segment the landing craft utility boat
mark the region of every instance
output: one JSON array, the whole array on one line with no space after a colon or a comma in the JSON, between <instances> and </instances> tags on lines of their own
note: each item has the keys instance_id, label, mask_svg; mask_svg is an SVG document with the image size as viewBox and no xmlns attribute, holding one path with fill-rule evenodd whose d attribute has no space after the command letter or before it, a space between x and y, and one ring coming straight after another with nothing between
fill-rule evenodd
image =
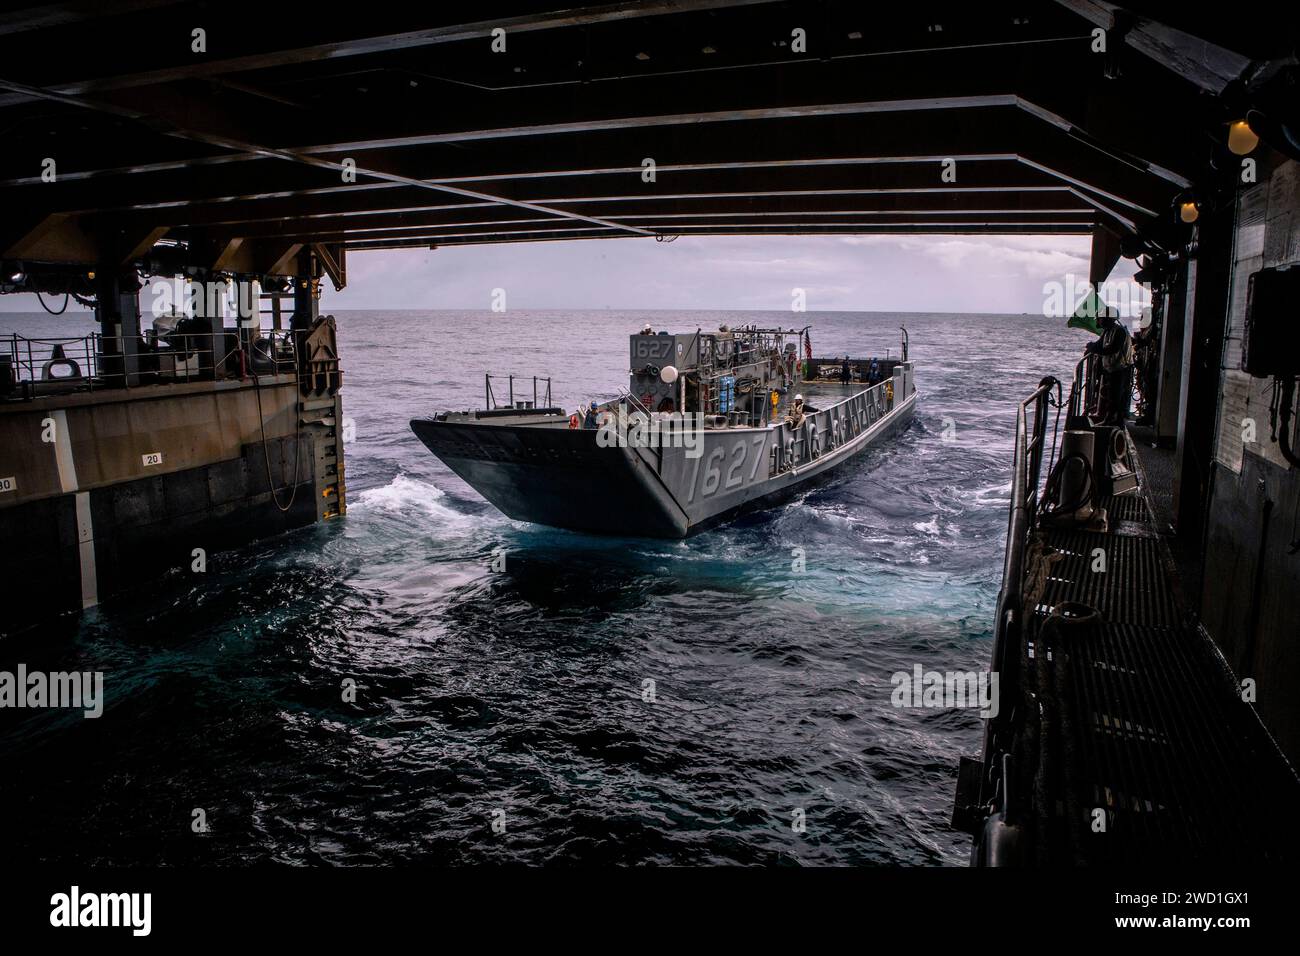
<instances>
[{"instance_id":1,"label":"landing craft utility boat","mask_svg":"<svg viewBox=\"0 0 1300 956\"><path fill-rule=\"evenodd\" d=\"M550 404L548 380L533 379L533 400L515 400L513 377L507 404L498 405L488 376L484 410L444 413L409 423L420 440L453 471L510 518L582 531L667 538L681 538L750 509L768 506L907 425L917 401L905 328L900 358L813 358L808 330L748 327L709 333L655 333L649 326L630 338L630 389L625 394L572 415ZM537 382L546 385L540 404Z\"/></svg>"}]
</instances>

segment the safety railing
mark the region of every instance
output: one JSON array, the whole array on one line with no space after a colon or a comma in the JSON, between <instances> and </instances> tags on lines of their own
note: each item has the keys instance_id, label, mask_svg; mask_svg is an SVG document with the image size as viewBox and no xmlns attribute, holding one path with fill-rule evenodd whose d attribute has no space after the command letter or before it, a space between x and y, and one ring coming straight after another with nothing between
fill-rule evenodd
<instances>
[{"instance_id":1,"label":"safety railing","mask_svg":"<svg viewBox=\"0 0 1300 956\"><path fill-rule=\"evenodd\" d=\"M624 417L637 416L647 422L656 421L661 431L662 441L650 443L643 448L653 456L655 472L662 473L664 456L663 449L665 443L672 447L674 434L688 432L702 427L702 421L696 416L684 416L679 413L654 413L649 407L626 388L620 388L619 398L615 399L598 406L598 411L606 411L620 417L619 422Z\"/></svg>"},{"instance_id":2,"label":"safety railing","mask_svg":"<svg viewBox=\"0 0 1300 956\"><path fill-rule=\"evenodd\" d=\"M808 411L797 428L790 428L788 419L781 422L780 439L776 445L770 465L770 475L803 466L855 439L873 427L903 400L902 395L895 400L892 380L887 379L827 408Z\"/></svg>"},{"instance_id":3,"label":"safety railing","mask_svg":"<svg viewBox=\"0 0 1300 956\"><path fill-rule=\"evenodd\" d=\"M1059 409L1060 383L1051 376L1042 379L1034 392L1017 405L1010 505L1002 580L997 600L991 670L999 675L1000 692L1005 700L1016 700L1018 695L1019 651L1027 611L1023 606L1026 553L1035 524L1041 485L1045 477L1042 469L1049 415L1053 392L1058 396L1055 406ZM1002 724L1011 718L1012 707L1003 707L985 726L984 752L987 760L996 752L993 742ZM1055 428L1054 424L1052 458L1055 454Z\"/></svg>"},{"instance_id":4,"label":"safety railing","mask_svg":"<svg viewBox=\"0 0 1300 956\"><path fill-rule=\"evenodd\" d=\"M1032 531L1039 498L1048 414L1053 390L1060 390L1056 378L1046 377L1030 396L1018 405L1010 507L998 616L1000 627L1004 622L1005 612L1010 611L1016 616L1020 616L1024 567L1024 554ZM1000 660L998 641L995 636L994 660Z\"/></svg>"},{"instance_id":5,"label":"safety railing","mask_svg":"<svg viewBox=\"0 0 1300 956\"><path fill-rule=\"evenodd\" d=\"M485 372L485 410L496 410L502 408L531 409L552 407L551 378L534 376L527 378L509 373L506 377L508 384L508 401L506 405L498 404L492 383L494 376ZM531 399L516 398L515 391L516 378L522 383L531 382ZM538 391L544 384L544 392ZM497 375L498 380L503 376Z\"/></svg>"},{"instance_id":6,"label":"safety railing","mask_svg":"<svg viewBox=\"0 0 1300 956\"><path fill-rule=\"evenodd\" d=\"M1071 419L1079 419L1095 415L1098 411L1101 378L1099 362L1101 357L1092 353L1086 353L1077 364L1071 386L1069 400L1069 415Z\"/></svg>"},{"instance_id":7,"label":"safety railing","mask_svg":"<svg viewBox=\"0 0 1300 956\"><path fill-rule=\"evenodd\" d=\"M13 334L0 338L0 399L30 400L39 396L143 387L197 381L210 381L294 372L297 367L295 337L304 333L286 330L259 330L251 337L247 330L228 329L220 333L176 332L165 335L146 334L135 339L94 333L80 337L34 338Z\"/></svg>"}]
</instances>

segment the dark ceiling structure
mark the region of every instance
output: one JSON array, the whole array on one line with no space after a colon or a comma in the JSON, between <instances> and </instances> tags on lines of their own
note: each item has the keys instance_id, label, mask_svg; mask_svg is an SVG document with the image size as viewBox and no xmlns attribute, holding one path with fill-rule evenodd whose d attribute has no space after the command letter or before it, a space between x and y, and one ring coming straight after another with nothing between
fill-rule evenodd
<instances>
[{"instance_id":1,"label":"dark ceiling structure","mask_svg":"<svg viewBox=\"0 0 1300 956\"><path fill-rule=\"evenodd\" d=\"M1275 149L1289 149L1295 100L1295 11L1210 25L1192 6L1071 1L885 4L748 0L657 0L599 5L374 3L340 10L276 4L101 0L12 9L0 19L0 260L104 268L147 263L162 250L191 268L234 274L287 275L302 248L314 249L337 285L344 284L347 251L542 240L811 233L1106 234L1130 256L1178 247L1177 204L1205 195L1236 168L1225 163L1227 124L1251 113Z\"/></svg>"}]
</instances>

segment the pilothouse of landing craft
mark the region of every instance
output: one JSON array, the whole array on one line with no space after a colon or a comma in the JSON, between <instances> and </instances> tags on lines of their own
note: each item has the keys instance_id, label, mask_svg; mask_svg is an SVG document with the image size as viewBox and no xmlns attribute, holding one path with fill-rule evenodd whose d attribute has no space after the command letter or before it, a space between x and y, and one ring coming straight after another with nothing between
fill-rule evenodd
<instances>
[{"instance_id":1,"label":"pilothouse of landing craft","mask_svg":"<svg viewBox=\"0 0 1300 956\"><path fill-rule=\"evenodd\" d=\"M505 403L498 403L490 375L485 378L485 408L412 420L410 427L431 452L510 518L580 531L666 538L684 537L750 510L776 504L805 483L825 476L873 444L907 427L918 399L905 328L898 357L814 358L809 329L744 327L674 334L647 326L629 338L629 387L624 393L571 415L550 403L550 379L546 379L540 402L534 378L531 399L515 399L513 376Z\"/></svg>"}]
</instances>

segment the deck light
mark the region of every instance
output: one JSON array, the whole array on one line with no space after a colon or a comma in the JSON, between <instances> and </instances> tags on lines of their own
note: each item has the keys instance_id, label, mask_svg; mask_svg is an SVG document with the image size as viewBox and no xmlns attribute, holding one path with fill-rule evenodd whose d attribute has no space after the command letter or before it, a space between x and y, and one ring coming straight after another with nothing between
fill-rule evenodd
<instances>
[{"instance_id":1,"label":"deck light","mask_svg":"<svg viewBox=\"0 0 1300 956\"><path fill-rule=\"evenodd\" d=\"M661 369L660 376L661 380L666 384L673 384L678 378L678 371L674 366L666 365Z\"/></svg>"},{"instance_id":2,"label":"deck light","mask_svg":"<svg viewBox=\"0 0 1300 956\"><path fill-rule=\"evenodd\" d=\"M701 52L704 54L712 54L716 53L716 49L711 46L704 46Z\"/></svg>"},{"instance_id":3,"label":"deck light","mask_svg":"<svg viewBox=\"0 0 1300 956\"><path fill-rule=\"evenodd\" d=\"M641 61L646 61L650 59L650 57L647 53L643 52L638 52L635 58Z\"/></svg>"},{"instance_id":4,"label":"deck light","mask_svg":"<svg viewBox=\"0 0 1300 956\"><path fill-rule=\"evenodd\" d=\"M1181 203L1179 210L1179 216L1182 222L1190 224L1195 222L1199 215L1199 209L1196 203L1191 201Z\"/></svg>"},{"instance_id":5,"label":"deck light","mask_svg":"<svg viewBox=\"0 0 1300 956\"><path fill-rule=\"evenodd\" d=\"M1259 143L1259 137L1250 126L1247 120L1242 119L1230 124L1227 144L1230 151L1235 155L1244 156L1253 151Z\"/></svg>"}]
</instances>

